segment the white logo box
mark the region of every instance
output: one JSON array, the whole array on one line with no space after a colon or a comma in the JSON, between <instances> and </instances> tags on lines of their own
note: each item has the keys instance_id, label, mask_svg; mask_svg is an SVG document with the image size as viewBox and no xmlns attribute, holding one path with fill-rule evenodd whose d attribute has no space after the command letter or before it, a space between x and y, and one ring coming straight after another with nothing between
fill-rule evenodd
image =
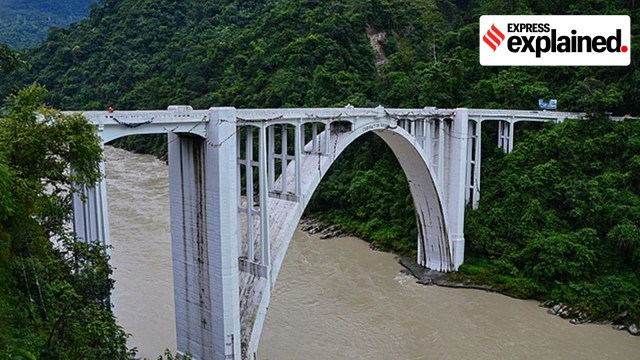
<instances>
[{"instance_id":1,"label":"white logo box","mask_svg":"<svg viewBox=\"0 0 640 360\"><path fill-rule=\"evenodd\" d=\"M485 15L480 17L480 64L484 66L624 66L630 65L631 51L630 18L625 15L561 15L557 16L545 15ZM581 52L559 52L565 50L576 50L580 42L583 47ZM548 46L548 51L537 54L530 50L543 50ZM509 43L512 48L518 52L509 52ZM591 52L587 52L587 46L591 46ZM584 39L580 41L578 37L590 37ZM528 51L522 53L523 48ZM551 52L554 47L557 51ZM553 37L552 30L556 33Z\"/></svg>"}]
</instances>

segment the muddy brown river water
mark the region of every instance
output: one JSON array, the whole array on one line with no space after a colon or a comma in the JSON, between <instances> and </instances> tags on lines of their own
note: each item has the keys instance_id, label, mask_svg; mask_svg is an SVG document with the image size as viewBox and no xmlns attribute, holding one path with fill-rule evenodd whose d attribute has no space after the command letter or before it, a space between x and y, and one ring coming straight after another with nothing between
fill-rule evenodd
<instances>
[{"instance_id":1,"label":"muddy brown river water","mask_svg":"<svg viewBox=\"0 0 640 360\"><path fill-rule=\"evenodd\" d=\"M476 290L429 287L416 284L414 279L400 272L401 268L392 254L372 251L364 241L355 238L321 239L298 231L288 251L273 293L259 347L259 358L273 360L306 359L546 359L640 359L640 339L603 325L572 325L567 321L550 315L534 301L525 301ZM116 314L120 323L132 336L128 342L139 349L139 355L154 360L166 347L175 350L175 324L174 320L167 166L153 157L106 147L107 183L116 285Z\"/></svg>"}]
</instances>

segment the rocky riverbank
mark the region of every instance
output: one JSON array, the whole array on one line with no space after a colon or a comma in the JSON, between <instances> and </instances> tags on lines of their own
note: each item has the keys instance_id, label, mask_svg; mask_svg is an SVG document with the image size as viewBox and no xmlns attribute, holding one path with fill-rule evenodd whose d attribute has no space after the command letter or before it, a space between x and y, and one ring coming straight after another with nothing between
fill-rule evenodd
<instances>
[{"instance_id":1,"label":"rocky riverbank","mask_svg":"<svg viewBox=\"0 0 640 360\"><path fill-rule=\"evenodd\" d=\"M425 285L434 285L453 288L459 288L476 289L500 293L504 295L512 297L511 295L489 285L472 283L453 279L449 274L421 267L412 259L405 257L399 258L399 263L404 266L408 273L417 279L417 283ZM628 311L625 311L609 321L593 321L587 313L562 303L557 303L550 301L545 301L540 304L541 307L546 307L549 314L561 317L565 319L569 319L572 324L596 323L597 324L610 324L614 330L621 331L626 329L631 335L640 336L640 331L636 324L629 324L628 319Z\"/></svg>"},{"instance_id":2,"label":"rocky riverbank","mask_svg":"<svg viewBox=\"0 0 640 360\"><path fill-rule=\"evenodd\" d=\"M484 284L479 284L462 280L458 277L452 279L451 274L432 270L419 266L414 259L406 257L398 257L399 262L406 270L403 272L416 278L417 283L428 286L433 285L444 287L474 289L495 292L508 296L513 297L512 295L499 290L492 286ZM547 312L552 315L558 316L568 320L573 324L595 323L598 324L610 324L614 330L622 331L627 330L631 335L640 336L640 330L636 324L629 324L628 317L628 311L625 311L608 321L593 321L587 313L562 303L555 303L551 301L545 301L539 305L548 309ZM353 236L338 225L330 225L316 219L307 217L301 220L301 230L310 234L321 234L320 239L326 239L340 237ZM377 250L376 248L371 246L372 249Z\"/></svg>"},{"instance_id":3,"label":"rocky riverbank","mask_svg":"<svg viewBox=\"0 0 640 360\"><path fill-rule=\"evenodd\" d=\"M320 239L327 239L331 238L351 236L343 228L338 225L330 225L318 220L313 218L308 217L304 218L300 221L301 230L310 234L316 234L320 233Z\"/></svg>"}]
</instances>

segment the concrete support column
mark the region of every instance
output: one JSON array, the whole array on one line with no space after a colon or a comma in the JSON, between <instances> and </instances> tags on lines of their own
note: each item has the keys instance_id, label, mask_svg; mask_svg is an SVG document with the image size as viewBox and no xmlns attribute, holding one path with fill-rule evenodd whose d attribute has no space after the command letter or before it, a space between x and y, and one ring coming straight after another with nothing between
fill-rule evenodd
<instances>
[{"instance_id":1,"label":"concrete support column","mask_svg":"<svg viewBox=\"0 0 640 360\"><path fill-rule=\"evenodd\" d=\"M473 126L473 122L469 121L468 127L467 142L467 148L466 159L467 163L465 176L466 180L465 197L465 204L469 204L472 200L472 197L475 171L474 173L475 158L474 145L476 136L475 131L475 126Z\"/></svg>"},{"instance_id":2,"label":"concrete support column","mask_svg":"<svg viewBox=\"0 0 640 360\"><path fill-rule=\"evenodd\" d=\"M426 153L426 157L430 162L431 160L431 145L432 141L431 138L431 125L429 120L425 120L423 123L424 135L424 141L423 150L424 148Z\"/></svg>"},{"instance_id":3,"label":"concrete support column","mask_svg":"<svg viewBox=\"0 0 640 360\"><path fill-rule=\"evenodd\" d=\"M513 151L514 143L514 139L515 123L512 119L509 123L509 136L508 140L506 153L509 153Z\"/></svg>"},{"instance_id":4,"label":"concrete support column","mask_svg":"<svg viewBox=\"0 0 640 360\"><path fill-rule=\"evenodd\" d=\"M267 134L266 125L263 124L260 128L259 141L259 173L260 225L260 260L262 265L266 266L270 266L270 251L269 228L268 199L267 176ZM284 193L286 190L286 181L287 145L286 138L287 134L285 125L283 125L282 136L282 180L283 182L282 189ZM250 239L251 243L254 240Z\"/></svg>"},{"instance_id":5,"label":"concrete support column","mask_svg":"<svg viewBox=\"0 0 640 360\"><path fill-rule=\"evenodd\" d=\"M315 154L319 152L320 151L319 148L317 138L317 123L313 122L315 123L312 123L312 153Z\"/></svg>"},{"instance_id":6,"label":"concrete support column","mask_svg":"<svg viewBox=\"0 0 640 360\"><path fill-rule=\"evenodd\" d=\"M447 169L447 180L444 189L447 213L449 226L448 230L451 247L451 252L453 264L451 264L452 269L456 269L463 263L464 257L464 244L465 246L464 234L465 194L468 188L466 177L466 168L467 150L468 142L465 136L459 136L463 134L468 134L468 109L456 109L456 113L448 139L447 156L448 154Z\"/></svg>"},{"instance_id":7,"label":"concrete support column","mask_svg":"<svg viewBox=\"0 0 640 360\"><path fill-rule=\"evenodd\" d=\"M304 146L303 140L305 135L303 134L304 128L299 121L295 126L295 136L294 140L295 144L294 148L295 166L295 193L298 200L302 203L304 203L302 191L301 179L302 179L301 163L302 157L302 150Z\"/></svg>"},{"instance_id":8,"label":"concrete support column","mask_svg":"<svg viewBox=\"0 0 640 360\"><path fill-rule=\"evenodd\" d=\"M472 202L472 206L474 210L478 208L478 204L480 199L480 190L481 168L481 148L482 144L481 131L481 122L479 118L475 125L476 128L475 133L476 138L475 141L476 146L475 149L475 156L474 177Z\"/></svg>"},{"instance_id":9,"label":"concrete support column","mask_svg":"<svg viewBox=\"0 0 640 360\"><path fill-rule=\"evenodd\" d=\"M170 200L175 303L178 352L191 353L195 359L241 359L240 340L239 283L237 234L238 198L236 123L236 111L232 108L211 108L210 120L207 126L207 139L191 136L180 136L169 132L169 154Z\"/></svg>"},{"instance_id":10,"label":"concrete support column","mask_svg":"<svg viewBox=\"0 0 640 360\"><path fill-rule=\"evenodd\" d=\"M445 131L444 133L445 120L441 118L438 121L438 132L437 155L437 172L438 182L441 187L445 185L444 174L444 162L445 154L444 156L445 150Z\"/></svg>"},{"instance_id":11,"label":"concrete support column","mask_svg":"<svg viewBox=\"0 0 640 360\"><path fill-rule=\"evenodd\" d=\"M95 186L89 188L84 186L77 192L72 194L73 224L73 228L79 241L90 243L97 241L106 248L106 252L110 257L111 249L107 246L111 246L107 196L105 162L99 164L100 171L103 177ZM112 308L115 308L115 290L113 290L109 299Z\"/></svg>"},{"instance_id":12,"label":"concrete support column","mask_svg":"<svg viewBox=\"0 0 640 360\"><path fill-rule=\"evenodd\" d=\"M281 152L280 156L281 160L281 177L280 175L281 183L281 192L286 195L287 192L287 179L288 153L288 144L287 142L288 138L287 125L282 123L281 128Z\"/></svg>"},{"instance_id":13,"label":"concrete support column","mask_svg":"<svg viewBox=\"0 0 640 360\"><path fill-rule=\"evenodd\" d=\"M269 191L274 191L275 175L275 133L274 126L269 126L268 131L268 159L267 157L268 165L268 183Z\"/></svg>"},{"instance_id":14,"label":"concrete support column","mask_svg":"<svg viewBox=\"0 0 640 360\"><path fill-rule=\"evenodd\" d=\"M325 126L324 134L325 142L324 151L324 155L330 155L331 151L330 144L330 138L331 134L330 127L330 123L326 121Z\"/></svg>"},{"instance_id":15,"label":"concrete support column","mask_svg":"<svg viewBox=\"0 0 640 360\"><path fill-rule=\"evenodd\" d=\"M241 195L241 190L240 190L242 186L241 182L242 166L243 158L242 160L239 152L242 146L241 141L241 137L239 134L235 137L236 139L237 157L237 161L236 170L237 168L236 177L236 201L239 206L242 202ZM243 241L242 232L240 229L242 229L242 216L236 216L237 226L238 231L237 234L237 253L240 255L243 251ZM169 144L171 144L171 140L169 138ZM238 210L240 213L240 205Z\"/></svg>"},{"instance_id":16,"label":"concrete support column","mask_svg":"<svg viewBox=\"0 0 640 360\"><path fill-rule=\"evenodd\" d=\"M84 186L78 193L74 193L72 202L73 210L73 228L79 240L89 243L96 241L105 246L110 245L110 241L108 209L106 186L106 181L103 177L95 186L90 188ZM101 173L105 175L105 163L101 161L100 166Z\"/></svg>"},{"instance_id":17,"label":"concrete support column","mask_svg":"<svg viewBox=\"0 0 640 360\"><path fill-rule=\"evenodd\" d=\"M426 120L424 124L424 131L425 129L424 138L424 148L426 152L427 158L427 160L431 166L431 169L433 169L433 139L431 133L431 125L433 121L434 120Z\"/></svg>"},{"instance_id":18,"label":"concrete support column","mask_svg":"<svg viewBox=\"0 0 640 360\"><path fill-rule=\"evenodd\" d=\"M255 257L254 226L254 216L256 213L254 203L254 182L253 169L254 165L253 142L253 134L254 126L247 126L246 128L245 153L245 170L246 188L247 238L247 252L246 256L249 261L254 261Z\"/></svg>"},{"instance_id":19,"label":"concrete support column","mask_svg":"<svg viewBox=\"0 0 640 360\"><path fill-rule=\"evenodd\" d=\"M514 137L515 123L513 120L509 121L498 121L498 147L502 148L504 152L508 154L513 150L514 142Z\"/></svg>"},{"instance_id":20,"label":"concrete support column","mask_svg":"<svg viewBox=\"0 0 640 360\"><path fill-rule=\"evenodd\" d=\"M469 204L471 202L474 209L476 209L478 205L480 190L481 143L481 122L479 121L469 121L469 133L467 147L467 159L468 163L467 170L467 181L468 189L466 193L466 203Z\"/></svg>"}]
</instances>

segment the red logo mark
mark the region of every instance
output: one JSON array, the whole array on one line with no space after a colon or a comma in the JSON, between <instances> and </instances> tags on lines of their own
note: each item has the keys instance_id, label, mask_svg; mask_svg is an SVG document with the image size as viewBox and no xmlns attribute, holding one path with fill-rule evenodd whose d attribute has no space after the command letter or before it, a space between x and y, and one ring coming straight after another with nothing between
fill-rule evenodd
<instances>
[{"instance_id":1,"label":"red logo mark","mask_svg":"<svg viewBox=\"0 0 640 360\"><path fill-rule=\"evenodd\" d=\"M505 38L505 36L499 29L495 27L495 23L494 25L493 23L491 27L483 37L483 40L488 46L492 48L494 52L495 52L497 48Z\"/></svg>"}]
</instances>

